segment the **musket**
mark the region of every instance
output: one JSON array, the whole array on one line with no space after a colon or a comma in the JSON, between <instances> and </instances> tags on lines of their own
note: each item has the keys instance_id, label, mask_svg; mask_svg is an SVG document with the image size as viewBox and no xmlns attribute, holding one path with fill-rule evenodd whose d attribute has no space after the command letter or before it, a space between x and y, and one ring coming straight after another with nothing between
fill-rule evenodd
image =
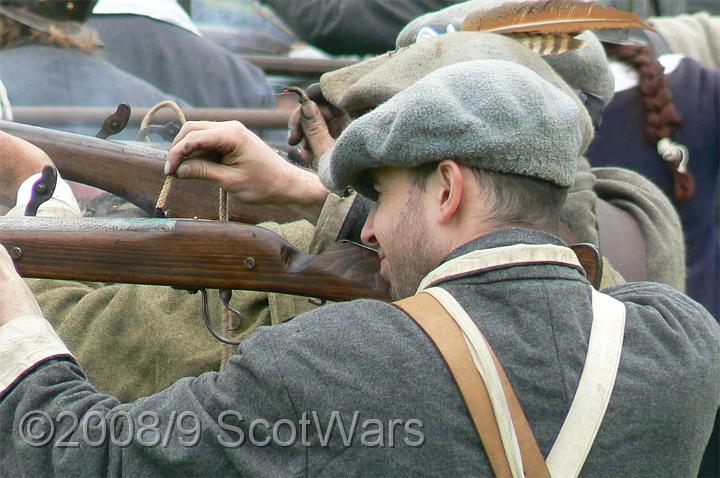
<instances>
[{"instance_id":1,"label":"musket","mask_svg":"<svg viewBox=\"0 0 720 478\"><path fill-rule=\"evenodd\" d=\"M63 178L96 187L126 199L152 216L165 177L163 170L167 152L137 143L126 143L101 139L0 120L0 130L30 142L47 153L55 164ZM218 187L209 181L195 180L177 180L168 200L169 217L218 219ZM298 219L298 215L285 208L272 206L251 206L230 200L230 220L253 224L265 221L285 222Z\"/></svg>"},{"instance_id":2,"label":"musket","mask_svg":"<svg viewBox=\"0 0 720 478\"><path fill-rule=\"evenodd\" d=\"M101 125L107 116L112 112L112 108L102 107L42 106L12 106L14 121L21 123L52 125L72 125L95 126ZM207 108L183 108L182 110L187 120L224 121L235 120L239 121L251 129L277 128L286 129L292 110L282 109ZM128 119L128 126L138 126L150 108L133 108ZM154 122L165 123L176 120L178 115L168 110L161 110L154 117Z\"/></svg>"},{"instance_id":3,"label":"musket","mask_svg":"<svg viewBox=\"0 0 720 478\"><path fill-rule=\"evenodd\" d=\"M298 295L330 300L348 300L358 298L388 299L386 285L379 273L379 261L376 251L353 243L337 243L334 248L317 255L305 254L273 231L246 224L195 219L68 218L2 217L0 221L0 242L8 251L20 275L27 278L40 278L156 285L164 285L187 290L218 289L266 291Z\"/></svg>"},{"instance_id":4,"label":"musket","mask_svg":"<svg viewBox=\"0 0 720 478\"><path fill-rule=\"evenodd\" d=\"M317 78L325 73L356 64L359 60L341 58L325 59L295 58L291 58L286 56L268 55L239 55L240 58L254 64L263 70L267 74L279 74L310 77L311 78Z\"/></svg>"},{"instance_id":5,"label":"musket","mask_svg":"<svg viewBox=\"0 0 720 478\"><path fill-rule=\"evenodd\" d=\"M209 288L276 292L332 300L348 300L358 298L388 299L387 284L380 275L379 259L376 250L343 240L319 255L306 254L274 232L261 227L238 223L197 219L113 218L0 217L0 243L8 250L19 274L23 277L173 286L182 289L195 290ZM602 271L602 262L596 247L586 244L571 245L590 281L598 287Z\"/></svg>"}]
</instances>

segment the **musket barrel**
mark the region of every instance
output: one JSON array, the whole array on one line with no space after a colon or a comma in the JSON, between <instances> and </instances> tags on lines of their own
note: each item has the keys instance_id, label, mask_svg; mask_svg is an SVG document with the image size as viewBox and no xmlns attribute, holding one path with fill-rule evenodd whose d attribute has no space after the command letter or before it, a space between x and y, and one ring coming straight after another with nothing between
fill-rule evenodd
<instances>
[{"instance_id":1,"label":"musket barrel","mask_svg":"<svg viewBox=\"0 0 720 478\"><path fill-rule=\"evenodd\" d=\"M13 106L13 114L15 121L22 123L52 125L97 126L98 131L107 116L114 112L114 108L106 107L56 107L44 106L40 107L18 106ZM292 111L285 109L210 108L182 108L187 120L220 121L228 121L235 120L239 121L251 129L279 128L286 129ZM154 115L153 123L165 123L177 120L177 116L173 111L161 110ZM132 108L128 125L139 125L149 108Z\"/></svg>"},{"instance_id":2,"label":"musket barrel","mask_svg":"<svg viewBox=\"0 0 720 478\"><path fill-rule=\"evenodd\" d=\"M359 60L340 58L327 59L313 58L294 58L271 55L239 55L242 59L252 63L264 70L266 74L285 74L301 76L318 77L324 73L356 64Z\"/></svg>"},{"instance_id":3,"label":"musket barrel","mask_svg":"<svg viewBox=\"0 0 720 478\"><path fill-rule=\"evenodd\" d=\"M98 152L104 152L127 156L137 156L152 160L156 160L164 163L167 155L167 151L139 142L123 142L103 139L25 124L19 122L0 120L0 130L37 145L36 143L47 145L52 143L65 144Z\"/></svg>"}]
</instances>

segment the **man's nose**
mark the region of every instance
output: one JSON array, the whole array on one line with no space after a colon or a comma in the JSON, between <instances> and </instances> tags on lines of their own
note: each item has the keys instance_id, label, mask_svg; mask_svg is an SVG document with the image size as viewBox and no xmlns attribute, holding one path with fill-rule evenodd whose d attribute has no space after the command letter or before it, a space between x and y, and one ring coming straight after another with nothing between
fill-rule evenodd
<instances>
[{"instance_id":1,"label":"man's nose","mask_svg":"<svg viewBox=\"0 0 720 478\"><path fill-rule=\"evenodd\" d=\"M377 239L375 235L374 229L374 225L375 207L373 208L368 216L361 232L361 239L364 244L370 247L377 247L378 245Z\"/></svg>"}]
</instances>

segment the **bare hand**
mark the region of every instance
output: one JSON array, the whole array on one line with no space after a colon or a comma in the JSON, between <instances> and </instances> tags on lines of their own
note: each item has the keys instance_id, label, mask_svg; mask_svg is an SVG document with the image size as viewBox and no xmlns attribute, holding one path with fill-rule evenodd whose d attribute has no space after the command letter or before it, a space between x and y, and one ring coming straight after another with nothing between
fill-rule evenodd
<instances>
[{"instance_id":1,"label":"bare hand","mask_svg":"<svg viewBox=\"0 0 720 478\"><path fill-rule=\"evenodd\" d=\"M53 165L52 161L46 153L37 147L26 141L1 131L0 132L0 202L11 206L15 205L18 188L28 178L34 174L40 173L45 165Z\"/></svg>"},{"instance_id":2,"label":"bare hand","mask_svg":"<svg viewBox=\"0 0 720 478\"><path fill-rule=\"evenodd\" d=\"M165 169L165 174L175 174L178 178L211 180L241 201L248 204L284 205L299 209L308 220L316 218L328 192L314 173L292 165L238 121L225 122L189 122L184 125L175 140L168 154ZM222 156L221 163L216 160L218 155Z\"/></svg>"},{"instance_id":3,"label":"bare hand","mask_svg":"<svg viewBox=\"0 0 720 478\"><path fill-rule=\"evenodd\" d=\"M292 147L303 142L299 152L304 162L309 165L316 165L320 157L334 145L335 140L350 121L349 116L342 110L330 104L323 96L318 84L314 84L305 91L312 102L298 106L291 116L288 125L289 130L288 142Z\"/></svg>"},{"instance_id":4,"label":"bare hand","mask_svg":"<svg viewBox=\"0 0 720 478\"><path fill-rule=\"evenodd\" d=\"M17 273L12 260L4 247L0 245L0 327L13 319L26 315L43 316L42 312L33 295L26 283Z\"/></svg>"}]
</instances>

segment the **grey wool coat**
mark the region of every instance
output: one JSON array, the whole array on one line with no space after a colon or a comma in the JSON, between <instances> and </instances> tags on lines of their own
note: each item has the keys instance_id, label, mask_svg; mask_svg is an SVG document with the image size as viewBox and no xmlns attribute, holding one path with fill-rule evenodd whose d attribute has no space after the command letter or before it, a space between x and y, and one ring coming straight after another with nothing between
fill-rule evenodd
<instances>
[{"instance_id":1,"label":"grey wool coat","mask_svg":"<svg viewBox=\"0 0 720 478\"><path fill-rule=\"evenodd\" d=\"M243 60L210 41L174 25L139 15L103 15L92 15L87 25L97 30L104 45L102 55L112 64L197 107L227 107L272 108L275 104L273 93L261 69Z\"/></svg>"},{"instance_id":2,"label":"grey wool coat","mask_svg":"<svg viewBox=\"0 0 720 478\"><path fill-rule=\"evenodd\" d=\"M435 347L414 322L390 304L366 299L321 307L284 324L258 330L241 347L224 372L183 379L158 394L122 405L112 396L98 394L72 359L51 359L27 373L0 401L0 475L58 475L153 476L157 475L374 476L491 476L492 472L459 391ZM700 305L668 286L633 282L604 291L626 304L627 313L624 343L616 384L606 416L582 473L586 476L694 476L720 403L720 327ZM575 393L586 352L591 317L590 285L577 269L556 265L526 265L491 270L443 283L483 331L501 360L545 455L549 453ZM201 423L202 435L194 446L181 446L176 427L165 445L147 446L135 440L124 448L105 442L99 446L86 446L80 427L64 439L80 442L78 447L60 448L24 445L17 430L22 417L34 409L56 418L62 410L82 415L94 410L109 418L123 413L126 417L115 422L114 435L121 441L128 435L128 421L139 420L141 413L156 412L163 432L179 413L188 411ZM450 258L475 250L518 244L563 244L557 239L541 232L515 229L485 234L455 251ZM320 429L326 431L332 412L338 412L348 432L355 415L356 427L346 447L338 427L325 440L312 418L317 416ZM55 423L55 438L67 432L72 422L68 418ZM252 445L248 438L257 419L267 420ZM227 410L240 417L227 431ZM243 437L242 446L226 448L220 445ZM298 435L293 442L288 421L298 424ZM304 438L300 435L301 420L311 419ZM261 447L273 427L279 430L269 444Z\"/></svg>"},{"instance_id":3,"label":"grey wool coat","mask_svg":"<svg viewBox=\"0 0 720 478\"><path fill-rule=\"evenodd\" d=\"M99 54L35 43L29 43L0 50L0 77L5 85L11 106L72 106L107 107L108 115L114 111L119 103L127 103L131 108L150 107L161 101L170 99L178 101L182 107L185 103L145 81L105 61ZM63 124L46 124L39 122L33 125L53 128L78 134L93 136L99 131L102 125L78 125L69 121ZM112 139L135 139L138 128L130 125Z\"/></svg>"}]
</instances>

